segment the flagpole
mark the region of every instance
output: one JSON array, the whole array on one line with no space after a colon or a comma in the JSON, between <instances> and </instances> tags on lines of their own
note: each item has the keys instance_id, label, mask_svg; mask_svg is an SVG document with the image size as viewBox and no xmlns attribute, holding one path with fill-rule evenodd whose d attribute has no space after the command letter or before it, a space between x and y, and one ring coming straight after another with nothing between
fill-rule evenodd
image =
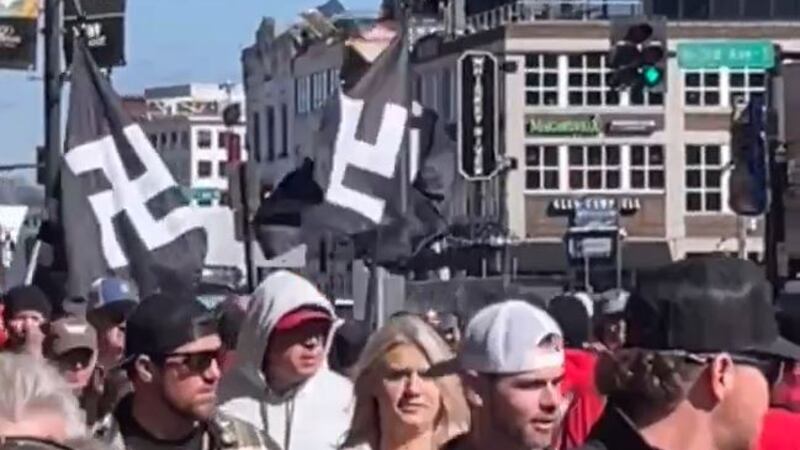
<instances>
[{"instance_id":1,"label":"flagpole","mask_svg":"<svg viewBox=\"0 0 800 450\"><path fill-rule=\"evenodd\" d=\"M53 219L57 216L55 195L61 154L61 56L60 39L62 18L60 0L45 0L44 23L45 57L44 95L45 147L46 151L45 164L45 185L46 215L48 219Z\"/></svg>"}]
</instances>

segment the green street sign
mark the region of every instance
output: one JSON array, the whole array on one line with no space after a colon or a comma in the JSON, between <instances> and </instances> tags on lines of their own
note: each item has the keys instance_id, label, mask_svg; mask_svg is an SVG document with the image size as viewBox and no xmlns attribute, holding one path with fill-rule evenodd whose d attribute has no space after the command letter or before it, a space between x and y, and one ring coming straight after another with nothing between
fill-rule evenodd
<instances>
[{"instance_id":1,"label":"green street sign","mask_svg":"<svg viewBox=\"0 0 800 450\"><path fill-rule=\"evenodd\" d=\"M774 68L776 56L773 43L769 41L755 40L728 40L726 41L704 41L684 43L679 43L677 47L678 63L680 68L690 70L727 68L732 69L751 69L766 70Z\"/></svg>"},{"instance_id":2,"label":"green street sign","mask_svg":"<svg viewBox=\"0 0 800 450\"><path fill-rule=\"evenodd\" d=\"M192 191L192 196L195 200L200 201L210 201L219 198L220 194L219 190L212 188L193 188Z\"/></svg>"},{"instance_id":3,"label":"green street sign","mask_svg":"<svg viewBox=\"0 0 800 450\"><path fill-rule=\"evenodd\" d=\"M583 118L578 118L566 117L562 118L548 117L527 117L526 132L527 135L560 136L596 136L600 134L600 128L595 117Z\"/></svg>"}]
</instances>

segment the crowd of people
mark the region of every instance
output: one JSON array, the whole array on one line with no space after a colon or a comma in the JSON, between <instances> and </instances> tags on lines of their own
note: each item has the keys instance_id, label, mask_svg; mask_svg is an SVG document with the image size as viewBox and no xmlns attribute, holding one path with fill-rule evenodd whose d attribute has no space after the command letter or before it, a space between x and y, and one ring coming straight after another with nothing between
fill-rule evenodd
<instances>
[{"instance_id":1,"label":"crowd of people","mask_svg":"<svg viewBox=\"0 0 800 450\"><path fill-rule=\"evenodd\" d=\"M99 450L189 449L208 450L423 450L548 449L773 450L800 449L800 308L775 309L771 287L758 266L744 260L710 257L677 262L639 277L633 293L616 292L600 300L585 294L563 294L541 305L512 299L487 305L465 322L457 313L429 311L396 313L374 332L349 340L351 329L338 318L332 303L310 281L288 270L271 273L250 296L232 297L211 311L189 293L161 293L139 298L134 285L112 276L96 282L88 299L69 299L56 305L34 286L14 287L3 296L0 365L0 448Z\"/></svg>"}]
</instances>

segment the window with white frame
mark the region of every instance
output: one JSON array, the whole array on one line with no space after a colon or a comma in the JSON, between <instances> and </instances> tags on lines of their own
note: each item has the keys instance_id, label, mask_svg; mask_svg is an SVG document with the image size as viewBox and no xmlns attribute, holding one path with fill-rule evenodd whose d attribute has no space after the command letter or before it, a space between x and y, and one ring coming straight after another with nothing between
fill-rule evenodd
<instances>
[{"instance_id":1,"label":"window with white frame","mask_svg":"<svg viewBox=\"0 0 800 450\"><path fill-rule=\"evenodd\" d=\"M212 144L212 133L210 130L202 129L197 131L197 139L198 147L202 149L207 149L211 148ZM162 141L166 141L164 138Z\"/></svg>"},{"instance_id":2,"label":"window with white frame","mask_svg":"<svg viewBox=\"0 0 800 450\"><path fill-rule=\"evenodd\" d=\"M725 159L723 153L723 147L719 145L687 145L685 149L686 153L686 190L686 210L691 213L718 212L723 211L723 184L722 179L725 165Z\"/></svg>"},{"instance_id":3,"label":"window with white frame","mask_svg":"<svg viewBox=\"0 0 800 450\"><path fill-rule=\"evenodd\" d=\"M313 95L312 108L314 110L321 108L324 104L328 96L329 90L330 88L328 84L328 71L323 71L312 74L312 91Z\"/></svg>"},{"instance_id":4,"label":"window with white frame","mask_svg":"<svg viewBox=\"0 0 800 450\"><path fill-rule=\"evenodd\" d=\"M721 73L718 71L688 71L683 74L684 86L684 101L686 106L719 106L721 103Z\"/></svg>"},{"instance_id":5,"label":"window with white frame","mask_svg":"<svg viewBox=\"0 0 800 450\"><path fill-rule=\"evenodd\" d=\"M575 190L612 190L621 188L621 150L619 145L569 145L568 152L569 188Z\"/></svg>"},{"instance_id":6,"label":"window with white frame","mask_svg":"<svg viewBox=\"0 0 800 450\"><path fill-rule=\"evenodd\" d=\"M197 166L197 170L198 178L207 178L211 177L212 173L212 165L211 161L199 161Z\"/></svg>"},{"instance_id":7,"label":"window with white frame","mask_svg":"<svg viewBox=\"0 0 800 450\"><path fill-rule=\"evenodd\" d=\"M630 188L638 190L662 190L665 186L665 174L664 147L661 145L630 145Z\"/></svg>"},{"instance_id":8,"label":"window with white frame","mask_svg":"<svg viewBox=\"0 0 800 450\"><path fill-rule=\"evenodd\" d=\"M526 104L530 106L557 106L559 89L558 82L559 75L558 58L558 54L549 54L535 53L533 54L527 54L525 58L525 86Z\"/></svg>"},{"instance_id":9,"label":"window with white frame","mask_svg":"<svg viewBox=\"0 0 800 450\"><path fill-rule=\"evenodd\" d=\"M295 80L295 91L296 110L297 114L306 114L311 111L311 78L306 75Z\"/></svg>"},{"instance_id":10,"label":"window with white frame","mask_svg":"<svg viewBox=\"0 0 800 450\"><path fill-rule=\"evenodd\" d=\"M558 190L560 186L559 161L559 147L550 145L528 145L526 148L526 177L525 186L526 190L532 190L536 191L547 190Z\"/></svg>"},{"instance_id":11,"label":"window with white frame","mask_svg":"<svg viewBox=\"0 0 800 450\"><path fill-rule=\"evenodd\" d=\"M611 72L606 65L606 55L602 53L587 53L585 54L572 54L568 56L568 104L572 106L586 106L619 105L620 101L619 92L609 87L608 82Z\"/></svg>"},{"instance_id":12,"label":"window with white frame","mask_svg":"<svg viewBox=\"0 0 800 450\"><path fill-rule=\"evenodd\" d=\"M730 104L734 105L739 101L747 102L754 98L759 97L763 100L766 94L767 75L764 71L747 70L735 71L731 71L729 75L730 95Z\"/></svg>"},{"instance_id":13,"label":"window with white frame","mask_svg":"<svg viewBox=\"0 0 800 450\"><path fill-rule=\"evenodd\" d=\"M641 106L659 106L664 105L664 94L661 92L656 92L642 86L637 88L631 88L629 92L629 101L630 105Z\"/></svg>"}]
</instances>

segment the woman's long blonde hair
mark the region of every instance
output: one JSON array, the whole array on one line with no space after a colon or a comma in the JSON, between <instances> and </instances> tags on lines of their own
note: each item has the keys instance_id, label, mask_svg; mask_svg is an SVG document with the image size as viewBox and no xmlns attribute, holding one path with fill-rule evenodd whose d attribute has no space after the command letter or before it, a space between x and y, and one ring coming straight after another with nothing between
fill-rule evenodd
<instances>
[{"instance_id":1,"label":"woman's long blonde hair","mask_svg":"<svg viewBox=\"0 0 800 450\"><path fill-rule=\"evenodd\" d=\"M451 360L455 356L446 343L432 327L416 316L407 315L394 318L373 334L368 341L352 371L356 401L352 420L342 448L349 448L368 445L373 449L377 449L380 441L379 416L377 402L372 391L378 380L376 370L377 364L383 355L398 345L412 345L421 351L432 366ZM441 409L434 425L435 445L439 447L454 437L466 432L469 426L469 413L461 383L457 375L444 375L435 379L441 398Z\"/></svg>"}]
</instances>

